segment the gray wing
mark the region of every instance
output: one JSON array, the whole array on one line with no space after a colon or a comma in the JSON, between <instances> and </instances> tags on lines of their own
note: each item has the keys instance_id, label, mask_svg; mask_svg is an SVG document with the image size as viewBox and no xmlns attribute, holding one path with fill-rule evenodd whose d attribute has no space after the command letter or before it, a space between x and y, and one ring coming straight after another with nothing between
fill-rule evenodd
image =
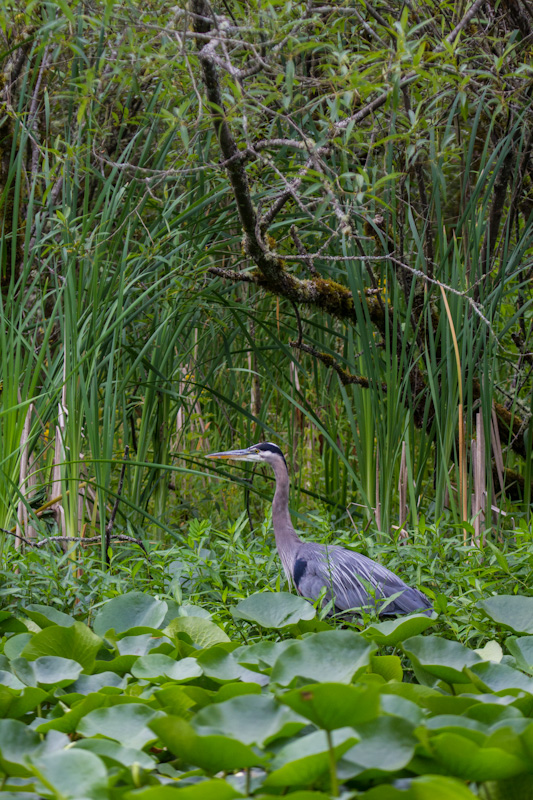
<instances>
[{"instance_id":1,"label":"gray wing","mask_svg":"<svg viewBox=\"0 0 533 800\"><path fill-rule=\"evenodd\" d=\"M395 596L382 611L384 615L406 614L415 611L426 610L431 607L427 597L417 590L409 586L391 571L361 554L336 546L326 546L313 543L303 543L297 551L293 569L294 582L299 593L312 599L316 599L325 586L328 602L333 596L336 609L342 611L358 607L375 608L385 604L388 598Z\"/></svg>"}]
</instances>

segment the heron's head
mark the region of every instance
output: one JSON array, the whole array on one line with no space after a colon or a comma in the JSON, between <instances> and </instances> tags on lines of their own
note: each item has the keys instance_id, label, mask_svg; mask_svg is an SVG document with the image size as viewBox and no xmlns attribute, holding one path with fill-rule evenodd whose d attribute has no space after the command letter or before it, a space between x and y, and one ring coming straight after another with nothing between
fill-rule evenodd
<instances>
[{"instance_id":1,"label":"heron's head","mask_svg":"<svg viewBox=\"0 0 533 800\"><path fill-rule=\"evenodd\" d=\"M208 458L219 459L237 460L266 463L275 468L278 464L283 464L287 470L286 462L282 452L277 445L267 442L261 442L244 449L212 453L207 455Z\"/></svg>"}]
</instances>

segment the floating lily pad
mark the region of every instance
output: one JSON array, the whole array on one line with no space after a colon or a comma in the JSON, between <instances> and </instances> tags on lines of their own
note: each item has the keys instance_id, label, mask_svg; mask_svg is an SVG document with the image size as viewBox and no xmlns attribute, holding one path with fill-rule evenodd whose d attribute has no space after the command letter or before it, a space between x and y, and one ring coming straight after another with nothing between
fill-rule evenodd
<instances>
[{"instance_id":1,"label":"floating lily pad","mask_svg":"<svg viewBox=\"0 0 533 800\"><path fill-rule=\"evenodd\" d=\"M375 642L379 645L386 645L395 646L400 642L417 635L421 633L429 627L435 624L436 616L429 617L425 614L414 614L408 617L401 617L385 621L368 627L361 632L361 636Z\"/></svg>"},{"instance_id":2,"label":"floating lily pad","mask_svg":"<svg viewBox=\"0 0 533 800\"><path fill-rule=\"evenodd\" d=\"M152 721L165 715L161 712L141 703L127 703L107 708L100 708L92 711L82 718L77 728L78 732L87 737L96 736L104 736L117 741L126 746L134 748L143 748L147 743L156 739L152 731L148 726Z\"/></svg>"},{"instance_id":3,"label":"floating lily pad","mask_svg":"<svg viewBox=\"0 0 533 800\"><path fill-rule=\"evenodd\" d=\"M198 648L205 649L217 644L230 642L229 638L221 628L209 619L198 617L178 617L173 619L164 631L170 638L174 638L178 633L186 633Z\"/></svg>"},{"instance_id":4,"label":"floating lily pad","mask_svg":"<svg viewBox=\"0 0 533 800\"><path fill-rule=\"evenodd\" d=\"M241 619L251 622L268 629L281 629L296 624L302 620L311 620L317 615L313 606L305 599L297 595L286 592L259 592L244 599L231 609L232 615L237 619Z\"/></svg>"},{"instance_id":5,"label":"floating lily pad","mask_svg":"<svg viewBox=\"0 0 533 800\"><path fill-rule=\"evenodd\" d=\"M221 735L199 736L188 722L178 717L164 716L164 718L155 719L149 724L152 729L174 755L182 759L185 763L199 767L209 774L213 774L223 771L231 771L248 767L264 765L265 760L250 747L237 740Z\"/></svg>"},{"instance_id":6,"label":"floating lily pad","mask_svg":"<svg viewBox=\"0 0 533 800\"><path fill-rule=\"evenodd\" d=\"M477 605L495 622L509 628L517 633L533 634L533 597L509 595L500 595L488 598L479 602Z\"/></svg>"},{"instance_id":7,"label":"floating lily pad","mask_svg":"<svg viewBox=\"0 0 533 800\"><path fill-rule=\"evenodd\" d=\"M162 654L149 654L137 660L132 668L132 674L136 677L141 679L162 680L169 679L176 682L187 682L202 675L202 668L196 659L189 657L179 660L174 659Z\"/></svg>"},{"instance_id":8,"label":"floating lily pad","mask_svg":"<svg viewBox=\"0 0 533 800\"><path fill-rule=\"evenodd\" d=\"M226 701L209 705L196 714L193 724L198 733L204 736L210 734L221 734L231 736L248 745L266 746L276 739L293 736L308 723L288 708L278 704L272 695L265 694L261 695L254 694L235 697Z\"/></svg>"},{"instance_id":9,"label":"floating lily pad","mask_svg":"<svg viewBox=\"0 0 533 800\"><path fill-rule=\"evenodd\" d=\"M63 656L67 654L72 659L82 665L85 670L90 672L94 665L96 655L102 644L102 639L91 631L87 626L80 622L76 622L68 627L62 627L55 625L48 627L33 635L22 651L21 656L33 661L41 656Z\"/></svg>"},{"instance_id":10,"label":"floating lily pad","mask_svg":"<svg viewBox=\"0 0 533 800\"><path fill-rule=\"evenodd\" d=\"M375 644L366 642L358 633L336 630L314 634L305 639L296 641L279 656L272 669L271 681L286 687L298 677L308 682L319 682L323 681L349 683L369 666L371 653L375 650Z\"/></svg>"},{"instance_id":11,"label":"floating lily pad","mask_svg":"<svg viewBox=\"0 0 533 800\"><path fill-rule=\"evenodd\" d=\"M279 700L321 728L328 730L332 730L349 726L355 727L375 718L379 712L379 690L378 686L350 685L338 683L320 683L305 686L295 690L280 695Z\"/></svg>"},{"instance_id":12,"label":"floating lily pad","mask_svg":"<svg viewBox=\"0 0 533 800\"><path fill-rule=\"evenodd\" d=\"M434 636L417 636L403 642L402 647L415 666L420 666L427 673L450 684L470 683L471 679L464 672L465 668L481 662L481 658L473 651L468 649L458 642L444 639Z\"/></svg>"},{"instance_id":13,"label":"floating lily pad","mask_svg":"<svg viewBox=\"0 0 533 800\"><path fill-rule=\"evenodd\" d=\"M44 755L34 760L35 772L46 782L47 788L54 790L54 796L66 800L78 800L82 798L91 798L91 800L104 800L108 797L107 788L107 773L104 765L100 758L93 753L77 748L72 748L55 753Z\"/></svg>"},{"instance_id":14,"label":"floating lily pad","mask_svg":"<svg viewBox=\"0 0 533 800\"><path fill-rule=\"evenodd\" d=\"M98 636L104 636L111 628L118 634L139 626L158 629L164 619L167 612L167 603L140 592L130 592L111 599L100 608L94 621L93 630Z\"/></svg>"},{"instance_id":15,"label":"floating lily pad","mask_svg":"<svg viewBox=\"0 0 533 800\"><path fill-rule=\"evenodd\" d=\"M231 800L242 797L240 793L226 782L219 779L203 780L196 784L179 788L168 785L147 787L138 790L126 792L123 796L125 800Z\"/></svg>"}]
</instances>

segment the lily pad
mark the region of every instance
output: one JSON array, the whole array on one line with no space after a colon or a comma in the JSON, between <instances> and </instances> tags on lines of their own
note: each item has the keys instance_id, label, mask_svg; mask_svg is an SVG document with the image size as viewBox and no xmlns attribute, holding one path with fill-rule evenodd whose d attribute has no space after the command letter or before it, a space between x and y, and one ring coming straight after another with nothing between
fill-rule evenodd
<instances>
[{"instance_id":1,"label":"lily pad","mask_svg":"<svg viewBox=\"0 0 533 800\"><path fill-rule=\"evenodd\" d=\"M79 798L91 798L91 800L104 800L108 797L107 788L107 773L104 765L100 758L93 753L77 748L63 750L59 752L45 755L35 759L33 763L37 775L42 778L48 788L54 790L54 796L66 800L79 800Z\"/></svg>"},{"instance_id":2,"label":"lily pad","mask_svg":"<svg viewBox=\"0 0 533 800\"><path fill-rule=\"evenodd\" d=\"M368 627L360 633L364 638L375 642L379 645L387 645L394 646L406 639L420 634L429 627L435 624L436 615L429 617L422 613L390 620L388 620Z\"/></svg>"},{"instance_id":3,"label":"lily pad","mask_svg":"<svg viewBox=\"0 0 533 800\"><path fill-rule=\"evenodd\" d=\"M231 609L233 617L255 623L262 627L270 629L281 629L296 624L302 620L311 620L317 615L313 606L305 599L297 595L286 592L259 592L244 599Z\"/></svg>"},{"instance_id":4,"label":"lily pad","mask_svg":"<svg viewBox=\"0 0 533 800\"><path fill-rule=\"evenodd\" d=\"M338 683L321 683L304 686L298 689L280 695L279 700L307 719L311 721L319 727L329 731L348 726L356 727L377 717L379 710L379 687L371 685L349 685Z\"/></svg>"},{"instance_id":5,"label":"lily pad","mask_svg":"<svg viewBox=\"0 0 533 800\"><path fill-rule=\"evenodd\" d=\"M349 631L336 630L314 634L305 639L296 641L279 656L274 665L271 675L271 681L287 687L298 677L308 683L325 681L332 682L349 683L369 666L371 654L375 649L375 644L366 642L360 635Z\"/></svg>"},{"instance_id":6,"label":"lily pad","mask_svg":"<svg viewBox=\"0 0 533 800\"><path fill-rule=\"evenodd\" d=\"M169 625L165 628L165 632L170 638L174 638L178 633L186 633L197 647L201 649L205 649L217 644L230 642L229 638L221 628L209 619L198 617L177 617L172 620Z\"/></svg>"},{"instance_id":7,"label":"lily pad","mask_svg":"<svg viewBox=\"0 0 533 800\"><path fill-rule=\"evenodd\" d=\"M72 659L82 665L85 670L90 672L94 665L96 655L102 644L102 639L91 631L87 626L80 622L75 622L70 627L62 627L55 625L48 627L33 635L31 641L24 647L21 656L33 661L41 656L58 656L62 657L66 654Z\"/></svg>"},{"instance_id":8,"label":"lily pad","mask_svg":"<svg viewBox=\"0 0 533 800\"><path fill-rule=\"evenodd\" d=\"M152 731L148 726L152 721L164 716L163 712L153 709L146 705L138 703L129 703L121 705L117 705L109 708L100 708L92 711L82 718L77 728L78 732L87 737L102 736L115 740L126 746L134 748L143 748L147 743L156 739Z\"/></svg>"},{"instance_id":9,"label":"lily pad","mask_svg":"<svg viewBox=\"0 0 533 800\"><path fill-rule=\"evenodd\" d=\"M148 627L157 629L163 621L167 612L167 603L140 592L130 592L111 599L100 608L94 621L93 630L98 636L104 636L111 628L118 634L136 627Z\"/></svg>"},{"instance_id":10,"label":"lily pad","mask_svg":"<svg viewBox=\"0 0 533 800\"><path fill-rule=\"evenodd\" d=\"M488 598L479 602L477 605L495 622L509 628L517 633L533 634L533 597L510 595L500 595Z\"/></svg>"},{"instance_id":11,"label":"lily pad","mask_svg":"<svg viewBox=\"0 0 533 800\"><path fill-rule=\"evenodd\" d=\"M464 673L464 669L482 661L479 655L465 647L458 642L444 639L434 636L416 636L402 643L402 648L414 665L422 667L424 671L436 678L444 681L449 684L471 683L471 678Z\"/></svg>"},{"instance_id":12,"label":"lily pad","mask_svg":"<svg viewBox=\"0 0 533 800\"><path fill-rule=\"evenodd\" d=\"M132 668L132 674L136 677L141 679L156 680L162 681L168 679L177 682L187 682L202 675L202 669L197 660L197 659L189 657L179 660L174 659L164 654L149 654L137 660Z\"/></svg>"},{"instance_id":13,"label":"lily pad","mask_svg":"<svg viewBox=\"0 0 533 800\"><path fill-rule=\"evenodd\" d=\"M231 771L265 764L265 759L248 746L239 741L223 735L213 735L201 736L197 734L190 724L181 718L161 715L165 718L154 719L150 724L151 728L169 749L175 755L182 759L185 763L199 767L209 774L213 774L223 771Z\"/></svg>"},{"instance_id":14,"label":"lily pad","mask_svg":"<svg viewBox=\"0 0 533 800\"><path fill-rule=\"evenodd\" d=\"M126 792L123 796L125 800L231 800L242 797L240 793L226 782L219 779L203 780L196 784L179 788L168 785L147 787L138 790Z\"/></svg>"}]
</instances>

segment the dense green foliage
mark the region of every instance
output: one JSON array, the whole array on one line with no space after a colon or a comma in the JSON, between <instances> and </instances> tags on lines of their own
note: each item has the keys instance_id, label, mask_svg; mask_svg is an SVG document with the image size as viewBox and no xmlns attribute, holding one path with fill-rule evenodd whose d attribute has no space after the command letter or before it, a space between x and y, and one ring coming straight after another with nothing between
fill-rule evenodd
<instances>
[{"instance_id":1,"label":"dense green foliage","mask_svg":"<svg viewBox=\"0 0 533 800\"><path fill-rule=\"evenodd\" d=\"M132 592L110 600L93 613L89 625L48 605L29 604L18 617L2 612L0 769L4 775L2 790L23 798L95 798L211 800L285 795L300 800L336 796L351 797L460 800L506 790L508 798L528 789L533 768L533 671L531 667L533 599L497 595L479 605L504 633L506 656L496 641L477 651L433 635L420 635L436 623L424 614L370 625L361 631L335 629L315 618L315 610L303 599L290 594L261 592L245 599L232 608L233 617L251 623L245 643L230 639L202 608Z\"/></svg>"}]
</instances>

